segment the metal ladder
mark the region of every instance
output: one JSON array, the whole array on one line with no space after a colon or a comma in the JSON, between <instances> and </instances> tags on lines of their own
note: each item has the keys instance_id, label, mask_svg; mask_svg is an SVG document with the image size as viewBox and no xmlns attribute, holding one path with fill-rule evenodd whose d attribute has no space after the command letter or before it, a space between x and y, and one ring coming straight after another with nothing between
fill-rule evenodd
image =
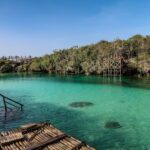
<instances>
[{"instance_id":1,"label":"metal ladder","mask_svg":"<svg viewBox=\"0 0 150 150\"><path fill-rule=\"evenodd\" d=\"M8 97L3 95L4 94L0 94L0 97L2 97L2 100L4 105L4 109L6 113L7 113L7 112L9 108L9 106L14 106L12 107L19 108L22 112L23 108L24 105Z\"/></svg>"}]
</instances>

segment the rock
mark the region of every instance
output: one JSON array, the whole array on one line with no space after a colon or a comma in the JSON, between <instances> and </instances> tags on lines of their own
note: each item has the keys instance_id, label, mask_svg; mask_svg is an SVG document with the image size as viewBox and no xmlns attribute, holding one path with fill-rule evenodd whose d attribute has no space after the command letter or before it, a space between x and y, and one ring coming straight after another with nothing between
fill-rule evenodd
<instances>
[{"instance_id":1,"label":"rock","mask_svg":"<svg viewBox=\"0 0 150 150\"><path fill-rule=\"evenodd\" d=\"M121 128L122 127L118 122L112 121L110 121L105 124L105 128L114 129Z\"/></svg>"},{"instance_id":2,"label":"rock","mask_svg":"<svg viewBox=\"0 0 150 150\"><path fill-rule=\"evenodd\" d=\"M94 105L93 103L89 102L74 102L70 104L71 107L80 108L86 107Z\"/></svg>"},{"instance_id":3,"label":"rock","mask_svg":"<svg viewBox=\"0 0 150 150\"><path fill-rule=\"evenodd\" d=\"M3 73L12 72L13 70L12 66L9 64L5 64L0 67L0 72Z\"/></svg>"}]
</instances>

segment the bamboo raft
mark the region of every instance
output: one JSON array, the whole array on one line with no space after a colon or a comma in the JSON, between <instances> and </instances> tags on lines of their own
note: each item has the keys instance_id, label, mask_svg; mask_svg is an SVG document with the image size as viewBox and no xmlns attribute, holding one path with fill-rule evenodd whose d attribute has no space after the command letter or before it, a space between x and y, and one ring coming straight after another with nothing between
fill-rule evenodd
<instances>
[{"instance_id":1,"label":"bamboo raft","mask_svg":"<svg viewBox=\"0 0 150 150\"><path fill-rule=\"evenodd\" d=\"M11 131L1 132L0 135L0 150L95 150L84 143L72 137L65 134L48 123L39 123L37 124L30 124L24 125L17 129L15 129Z\"/></svg>"}]
</instances>

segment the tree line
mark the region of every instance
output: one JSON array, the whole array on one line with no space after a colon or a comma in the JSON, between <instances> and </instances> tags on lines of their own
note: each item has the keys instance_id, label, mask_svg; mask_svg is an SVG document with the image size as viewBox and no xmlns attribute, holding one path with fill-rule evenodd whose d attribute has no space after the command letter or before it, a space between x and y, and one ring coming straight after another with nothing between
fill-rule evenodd
<instances>
[{"instance_id":1,"label":"tree line","mask_svg":"<svg viewBox=\"0 0 150 150\"><path fill-rule=\"evenodd\" d=\"M26 59L18 56L11 59L12 57L4 58L0 58L0 72L39 72L59 74L93 74L97 75L102 74L103 70L103 59L109 56L116 55L114 54L121 55L123 59L122 69L124 75L131 74L131 75L136 74L149 74L150 72L150 36L146 36L136 35L126 40L122 40L118 39L112 42L106 41L101 41L95 44L88 45L80 47L76 46L67 49L63 49L55 51L52 54L43 56L44 57L34 57L32 58L31 56L27 58ZM29 61L24 61L27 60Z\"/></svg>"}]
</instances>

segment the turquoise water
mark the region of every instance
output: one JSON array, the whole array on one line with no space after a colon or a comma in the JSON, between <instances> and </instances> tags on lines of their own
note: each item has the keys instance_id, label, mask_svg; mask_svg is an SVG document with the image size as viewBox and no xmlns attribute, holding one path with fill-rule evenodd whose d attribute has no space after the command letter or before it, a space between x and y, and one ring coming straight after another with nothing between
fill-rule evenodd
<instances>
[{"instance_id":1,"label":"turquoise water","mask_svg":"<svg viewBox=\"0 0 150 150\"><path fill-rule=\"evenodd\" d=\"M0 124L0 130L8 130L29 122L49 121L50 122L60 129L73 136L87 142L89 144L99 150L148 150L150 146L150 80L137 80L129 78L106 78L95 76L61 76L39 75L17 75L0 75L0 92L24 104L24 112L21 114L16 114L15 117L9 120L5 121L1 119ZM73 108L68 105L73 102L93 102L92 106L81 108ZM122 128L116 129L109 129L105 128L105 123L109 121L115 121L121 124Z\"/></svg>"}]
</instances>

